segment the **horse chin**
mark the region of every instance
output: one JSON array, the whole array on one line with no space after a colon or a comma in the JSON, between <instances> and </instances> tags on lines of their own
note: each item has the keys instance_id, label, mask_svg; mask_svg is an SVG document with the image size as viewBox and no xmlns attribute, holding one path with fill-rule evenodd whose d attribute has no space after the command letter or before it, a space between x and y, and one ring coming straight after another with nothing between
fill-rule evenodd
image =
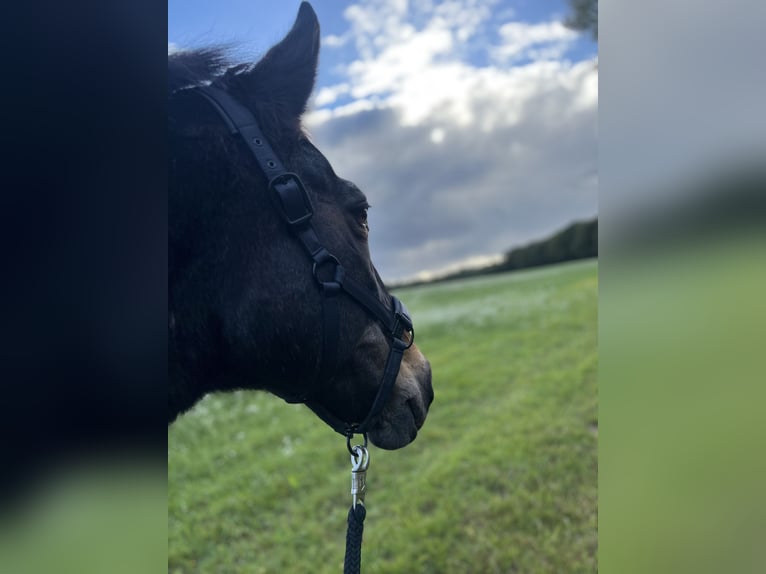
<instances>
[{"instance_id":1,"label":"horse chin","mask_svg":"<svg viewBox=\"0 0 766 574\"><path fill-rule=\"evenodd\" d=\"M420 354L417 377L411 364L403 363L392 397L377 420L370 429L368 435L371 442L377 447L388 450L395 450L403 447L414 441L417 436L419 430L424 424L433 396L431 384L431 371L427 361Z\"/></svg>"},{"instance_id":2,"label":"horse chin","mask_svg":"<svg viewBox=\"0 0 766 574\"><path fill-rule=\"evenodd\" d=\"M395 450L406 446L416 439L418 429L412 414L408 416L403 413L397 416L396 422L381 421L383 422L371 428L368 434L371 442L376 446L382 449L389 450Z\"/></svg>"}]
</instances>

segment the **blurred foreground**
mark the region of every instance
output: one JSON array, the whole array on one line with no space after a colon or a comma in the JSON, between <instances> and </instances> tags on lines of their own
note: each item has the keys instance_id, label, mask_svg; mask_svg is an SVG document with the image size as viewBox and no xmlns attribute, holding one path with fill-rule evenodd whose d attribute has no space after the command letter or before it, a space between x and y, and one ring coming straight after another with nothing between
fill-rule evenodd
<instances>
[{"instance_id":1,"label":"blurred foreground","mask_svg":"<svg viewBox=\"0 0 766 574\"><path fill-rule=\"evenodd\" d=\"M753 573L766 571L766 512L763 408L766 401L766 179L755 171L729 169L712 172L710 179L666 195L662 205L608 220L612 225L605 230L600 271L599 326L599 397L602 434L599 455L599 493L600 569L612 573Z\"/></svg>"},{"instance_id":2,"label":"blurred foreground","mask_svg":"<svg viewBox=\"0 0 766 574\"><path fill-rule=\"evenodd\" d=\"M166 512L167 488L165 469L140 458L123 457L91 458L78 463L72 462L48 473L0 518L0 572L19 574L152 574L166 571L167 547L167 516Z\"/></svg>"}]
</instances>

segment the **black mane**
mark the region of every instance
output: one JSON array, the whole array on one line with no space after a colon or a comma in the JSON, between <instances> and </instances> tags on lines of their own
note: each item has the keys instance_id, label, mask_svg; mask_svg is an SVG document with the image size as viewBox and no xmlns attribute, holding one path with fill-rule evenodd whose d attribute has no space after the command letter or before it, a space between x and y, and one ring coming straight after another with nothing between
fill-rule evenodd
<instances>
[{"instance_id":1,"label":"black mane","mask_svg":"<svg viewBox=\"0 0 766 574\"><path fill-rule=\"evenodd\" d=\"M212 81L223 74L230 66L230 61L223 48L202 48L191 51L178 52L168 55L168 96L172 95L177 90L201 85Z\"/></svg>"},{"instance_id":2,"label":"black mane","mask_svg":"<svg viewBox=\"0 0 766 574\"><path fill-rule=\"evenodd\" d=\"M276 142L291 141L296 135L305 136L299 117L305 110L305 103L297 116L286 109L285 91L289 93L300 93L302 89L310 92L316 75L313 69L309 72L297 65L286 75L282 69L279 74L286 89L282 92L272 89L273 82L269 80L276 75L271 65L275 55L273 49L257 62L236 63L224 47L207 47L168 54L168 99L187 89L211 83L228 91L234 91L256 116L264 131L271 134ZM299 61L299 56L280 46L283 56ZM308 86L301 87L301 83L305 83L308 75Z\"/></svg>"}]
</instances>

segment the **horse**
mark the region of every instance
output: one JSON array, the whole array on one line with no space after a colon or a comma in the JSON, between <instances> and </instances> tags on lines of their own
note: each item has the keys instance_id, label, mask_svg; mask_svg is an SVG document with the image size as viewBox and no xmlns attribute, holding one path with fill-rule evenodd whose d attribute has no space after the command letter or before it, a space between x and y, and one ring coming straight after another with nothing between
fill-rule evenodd
<instances>
[{"instance_id":1,"label":"horse","mask_svg":"<svg viewBox=\"0 0 766 574\"><path fill-rule=\"evenodd\" d=\"M318 416L341 434L368 433L371 443L383 449L395 450L412 442L423 425L434 396L430 364L412 340L414 333L405 307L387 291L370 258L367 196L353 183L339 177L302 128L301 121L315 83L320 43L319 21L310 4L302 2L292 29L256 63L231 64L224 49L208 48L168 55L169 217L168 258L168 351L169 371L168 426L209 392L243 389L265 390L290 402L305 402Z\"/></svg>"}]
</instances>

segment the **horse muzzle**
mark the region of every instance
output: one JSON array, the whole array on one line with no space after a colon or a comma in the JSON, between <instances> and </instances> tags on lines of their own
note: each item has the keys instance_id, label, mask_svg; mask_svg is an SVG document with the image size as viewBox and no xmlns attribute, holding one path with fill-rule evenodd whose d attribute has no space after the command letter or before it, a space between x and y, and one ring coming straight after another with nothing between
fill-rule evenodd
<instances>
[{"instance_id":1,"label":"horse muzzle","mask_svg":"<svg viewBox=\"0 0 766 574\"><path fill-rule=\"evenodd\" d=\"M418 348L414 344L405 354L391 396L379 416L373 420L369 430L369 438L374 445L387 450L399 449L414 441L425 422L431 404L434 398L432 383L432 373L430 365Z\"/></svg>"}]
</instances>

